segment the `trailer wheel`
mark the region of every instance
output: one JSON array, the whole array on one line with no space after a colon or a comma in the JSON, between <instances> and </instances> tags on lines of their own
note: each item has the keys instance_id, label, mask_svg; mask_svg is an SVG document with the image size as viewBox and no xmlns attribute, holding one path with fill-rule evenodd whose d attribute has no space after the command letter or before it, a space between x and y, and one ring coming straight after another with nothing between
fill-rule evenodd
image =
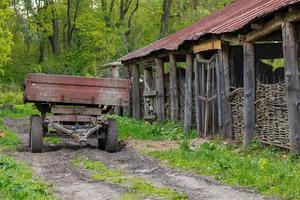
<instances>
[{"instance_id":1,"label":"trailer wheel","mask_svg":"<svg viewBox=\"0 0 300 200\"><path fill-rule=\"evenodd\" d=\"M104 138L98 138L98 149L103 150L104 152L106 145L106 139Z\"/></svg>"},{"instance_id":2,"label":"trailer wheel","mask_svg":"<svg viewBox=\"0 0 300 200\"><path fill-rule=\"evenodd\" d=\"M118 134L117 121L114 119L109 119L109 121L107 129L106 142L105 147L105 151L112 153L116 152L118 148Z\"/></svg>"},{"instance_id":3,"label":"trailer wheel","mask_svg":"<svg viewBox=\"0 0 300 200\"><path fill-rule=\"evenodd\" d=\"M98 132L98 149L105 151L106 141L106 131L107 133L106 129L104 130L105 129L100 129Z\"/></svg>"},{"instance_id":4,"label":"trailer wheel","mask_svg":"<svg viewBox=\"0 0 300 200\"><path fill-rule=\"evenodd\" d=\"M30 133L30 143L29 141L31 148L31 152L34 153L40 153L42 152L43 142L43 122L40 116L39 116L33 115L35 116L31 116Z\"/></svg>"}]
</instances>

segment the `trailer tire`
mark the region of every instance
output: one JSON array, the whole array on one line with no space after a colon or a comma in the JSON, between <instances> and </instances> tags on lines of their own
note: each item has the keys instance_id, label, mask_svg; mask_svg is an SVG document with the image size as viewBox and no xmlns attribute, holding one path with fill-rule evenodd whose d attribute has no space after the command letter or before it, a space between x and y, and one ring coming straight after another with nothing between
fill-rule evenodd
<instances>
[{"instance_id":1,"label":"trailer tire","mask_svg":"<svg viewBox=\"0 0 300 200\"><path fill-rule=\"evenodd\" d=\"M98 149L105 151L106 143L106 139L104 138L98 138Z\"/></svg>"},{"instance_id":2,"label":"trailer tire","mask_svg":"<svg viewBox=\"0 0 300 200\"><path fill-rule=\"evenodd\" d=\"M42 152L43 142L43 122L41 117L36 115L32 116L31 115L30 134L30 140L31 152L34 153L40 153Z\"/></svg>"},{"instance_id":3,"label":"trailer tire","mask_svg":"<svg viewBox=\"0 0 300 200\"><path fill-rule=\"evenodd\" d=\"M114 119L109 119L108 122L107 133L106 138L105 151L110 152L108 153L113 153L117 151L118 149L118 134L117 121Z\"/></svg>"}]
</instances>

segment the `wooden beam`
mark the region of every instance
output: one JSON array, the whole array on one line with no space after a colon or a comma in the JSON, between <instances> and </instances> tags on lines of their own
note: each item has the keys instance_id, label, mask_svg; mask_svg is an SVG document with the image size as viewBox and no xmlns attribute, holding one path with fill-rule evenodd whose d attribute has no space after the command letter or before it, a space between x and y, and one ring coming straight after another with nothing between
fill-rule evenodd
<instances>
[{"instance_id":1,"label":"wooden beam","mask_svg":"<svg viewBox=\"0 0 300 200\"><path fill-rule=\"evenodd\" d=\"M224 112L222 116L223 116L223 129L225 138L232 139L232 133L233 135L232 126L232 112L229 98L230 94L230 76L229 57L229 44L227 43L223 43L222 46L222 50L219 51L220 55L222 66L220 66L223 70L223 76L222 80L225 81L220 85L224 86L221 88L221 93L223 97L222 101L223 103L223 110Z\"/></svg>"},{"instance_id":2,"label":"wooden beam","mask_svg":"<svg viewBox=\"0 0 300 200\"><path fill-rule=\"evenodd\" d=\"M299 21L300 19L300 14L299 10L295 11L295 10L293 11L288 13L283 16L285 17L279 17L272 20L264 24L262 29L253 31L247 34L246 37L246 42L253 42L275 31L280 29L282 25L285 21L290 22Z\"/></svg>"},{"instance_id":3,"label":"wooden beam","mask_svg":"<svg viewBox=\"0 0 300 200\"><path fill-rule=\"evenodd\" d=\"M175 55L171 54L169 55L170 65L170 90L171 108L171 120L176 121L178 121L179 117L179 102L178 93L177 74L177 66L176 59Z\"/></svg>"},{"instance_id":4,"label":"wooden beam","mask_svg":"<svg viewBox=\"0 0 300 200\"><path fill-rule=\"evenodd\" d=\"M244 138L243 143L245 151L246 150L248 150L251 142L255 135L255 51L254 44L245 42L243 45L244 59L244 105L243 109L244 127Z\"/></svg>"},{"instance_id":5,"label":"wooden beam","mask_svg":"<svg viewBox=\"0 0 300 200\"><path fill-rule=\"evenodd\" d=\"M256 23L252 23L251 25L251 29L255 30L259 30L263 29L263 28L262 24Z\"/></svg>"},{"instance_id":6,"label":"wooden beam","mask_svg":"<svg viewBox=\"0 0 300 200\"><path fill-rule=\"evenodd\" d=\"M142 118L141 117L141 111L140 104L141 106L140 97L140 84L139 77L140 79L139 70L139 65L131 65L132 81L132 110L133 118L138 119Z\"/></svg>"},{"instance_id":7,"label":"wooden beam","mask_svg":"<svg viewBox=\"0 0 300 200\"><path fill-rule=\"evenodd\" d=\"M123 107L123 115L129 117L131 116L131 109L132 99L130 99L130 105L127 107ZM125 75L125 79L130 79L131 75L130 71L130 67L127 65L125 65L124 68Z\"/></svg>"},{"instance_id":8,"label":"wooden beam","mask_svg":"<svg viewBox=\"0 0 300 200\"><path fill-rule=\"evenodd\" d=\"M187 131L191 130L192 124L192 103L193 105L192 96L192 85L193 65L193 54L187 54L186 57L186 70L185 89L185 101L184 120L184 129L187 133Z\"/></svg>"},{"instance_id":9,"label":"wooden beam","mask_svg":"<svg viewBox=\"0 0 300 200\"><path fill-rule=\"evenodd\" d=\"M195 54L201 52L209 50L216 50L221 49L221 40L209 40L211 41L206 41L199 44L193 47L193 51Z\"/></svg>"},{"instance_id":10,"label":"wooden beam","mask_svg":"<svg viewBox=\"0 0 300 200\"><path fill-rule=\"evenodd\" d=\"M156 104L156 111L157 119L161 121L164 121L165 119L165 101L164 82L164 70L163 63L162 59L158 58L155 59L156 67L156 72L155 87L157 91Z\"/></svg>"},{"instance_id":11,"label":"wooden beam","mask_svg":"<svg viewBox=\"0 0 300 200\"><path fill-rule=\"evenodd\" d=\"M287 91L288 116L290 145L291 147L291 153L299 155L300 153L300 95L299 60L298 61L299 56L298 51L298 44L296 36L297 34L294 25L288 22L284 22L282 27L283 41L283 47L285 66L285 75Z\"/></svg>"}]
</instances>

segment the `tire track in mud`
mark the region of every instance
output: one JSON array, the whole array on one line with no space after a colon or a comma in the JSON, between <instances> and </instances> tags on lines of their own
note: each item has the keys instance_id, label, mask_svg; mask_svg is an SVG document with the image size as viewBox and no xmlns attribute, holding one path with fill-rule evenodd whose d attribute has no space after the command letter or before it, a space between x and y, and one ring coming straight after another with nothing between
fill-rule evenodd
<instances>
[{"instance_id":1,"label":"tire track in mud","mask_svg":"<svg viewBox=\"0 0 300 200\"><path fill-rule=\"evenodd\" d=\"M216 199L245 200L253 200L264 199L261 195L253 193L249 193L243 190L219 184L209 178L186 172L179 171L171 169L163 165L156 159L151 158L142 155L132 148L126 147L119 152L112 154L106 152L100 151L94 147L94 141L91 141L91 146L82 149L77 145L73 143L71 139L64 139L61 145L45 145L43 154L30 154L28 146L28 118L24 119L12 119L6 120L6 125L18 134L22 141L20 151L16 153L17 158L30 164L35 174L54 186L54 193L60 198L69 200L70 199L89 199L117 200L121 198L122 194L128 192L128 189L120 187L116 184L102 182L89 179L90 174L82 170L76 169L73 165L73 161L77 156L89 158L94 161L100 161L109 167L114 169L118 169L123 171L130 176L139 177L152 184L159 187L163 186L188 195L189 199L195 200L206 199L212 200Z\"/></svg>"}]
</instances>

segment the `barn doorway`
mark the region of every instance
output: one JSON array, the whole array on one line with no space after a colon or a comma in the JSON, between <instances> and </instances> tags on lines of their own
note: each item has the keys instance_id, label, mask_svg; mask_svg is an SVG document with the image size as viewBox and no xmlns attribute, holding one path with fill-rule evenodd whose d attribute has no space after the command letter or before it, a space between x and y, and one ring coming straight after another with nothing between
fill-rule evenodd
<instances>
[{"instance_id":1,"label":"barn doorway","mask_svg":"<svg viewBox=\"0 0 300 200\"><path fill-rule=\"evenodd\" d=\"M195 97L196 111L197 129L198 133L205 137L213 137L219 132L218 127L222 127L221 115L223 114L219 111L221 106L220 91L220 83L223 82L219 79L223 78L220 74L220 70L219 53L215 53L210 59L195 58L194 62L195 80Z\"/></svg>"}]
</instances>

